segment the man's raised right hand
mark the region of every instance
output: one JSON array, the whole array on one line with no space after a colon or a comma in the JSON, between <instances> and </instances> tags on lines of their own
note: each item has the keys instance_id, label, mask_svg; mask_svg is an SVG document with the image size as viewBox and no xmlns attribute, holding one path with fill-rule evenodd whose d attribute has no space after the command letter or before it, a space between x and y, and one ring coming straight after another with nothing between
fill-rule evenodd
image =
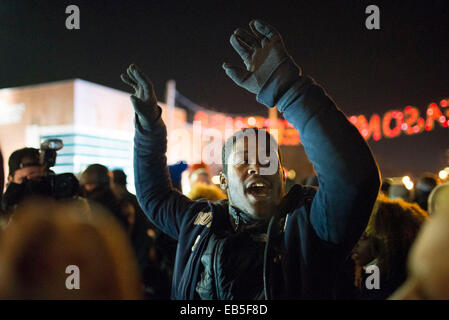
<instances>
[{"instance_id":1,"label":"man's raised right hand","mask_svg":"<svg viewBox=\"0 0 449 320\"><path fill-rule=\"evenodd\" d=\"M121 80L130 86L135 90L134 94L130 97L133 104L136 115L140 124L144 128L150 128L151 124L160 115L160 109L157 105L157 98L154 91L152 82L135 64L131 64L127 69L126 73L121 73Z\"/></svg>"}]
</instances>

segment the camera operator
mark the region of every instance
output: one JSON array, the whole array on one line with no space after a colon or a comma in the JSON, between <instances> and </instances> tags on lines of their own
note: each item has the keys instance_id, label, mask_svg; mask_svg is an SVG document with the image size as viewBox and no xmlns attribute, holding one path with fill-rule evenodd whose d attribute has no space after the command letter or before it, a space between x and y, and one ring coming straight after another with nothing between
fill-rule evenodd
<instances>
[{"instance_id":1,"label":"camera operator","mask_svg":"<svg viewBox=\"0 0 449 320\"><path fill-rule=\"evenodd\" d=\"M54 166L56 162L57 151L63 147L62 141L57 139L43 141L40 149L30 148L24 148L14 151L11 155L8 162L9 167L8 184L2 199L2 209L5 213L2 217L7 218L20 203L31 197L49 197L58 200L70 200L77 199L80 194L80 190L78 181L72 173L55 174L50 168Z\"/></svg>"},{"instance_id":2,"label":"camera operator","mask_svg":"<svg viewBox=\"0 0 449 320\"><path fill-rule=\"evenodd\" d=\"M43 165L39 164L39 150L34 148L23 148L13 152L10 157L8 162L9 168L8 183L22 184L25 179L32 180L39 180L43 177L47 175L47 173Z\"/></svg>"},{"instance_id":3,"label":"camera operator","mask_svg":"<svg viewBox=\"0 0 449 320\"><path fill-rule=\"evenodd\" d=\"M15 203L24 191L24 184L28 181L33 181L38 182L47 175L47 173L44 166L39 163L39 149L31 148L26 147L15 151L11 154L8 161L9 173L7 179L7 188L2 198L2 210L6 212L11 206L13 202Z\"/></svg>"}]
</instances>

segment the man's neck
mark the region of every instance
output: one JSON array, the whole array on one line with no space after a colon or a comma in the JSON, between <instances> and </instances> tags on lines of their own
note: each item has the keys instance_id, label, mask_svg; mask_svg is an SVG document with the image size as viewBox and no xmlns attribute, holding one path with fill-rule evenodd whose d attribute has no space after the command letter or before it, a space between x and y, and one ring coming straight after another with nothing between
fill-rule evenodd
<instances>
[{"instance_id":1,"label":"man's neck","mask_svg":"<svg viewBox=\"0 0 449 320\"><path fill-rule=\"evenodd\" d=\"M246 212L229 204L229 215L230 221L234 231L238 232L253 229L260 228L260 227L268 225L268 220L264 219L258 219L253 217L253 216Z\"/></svg>"}]
</instances>

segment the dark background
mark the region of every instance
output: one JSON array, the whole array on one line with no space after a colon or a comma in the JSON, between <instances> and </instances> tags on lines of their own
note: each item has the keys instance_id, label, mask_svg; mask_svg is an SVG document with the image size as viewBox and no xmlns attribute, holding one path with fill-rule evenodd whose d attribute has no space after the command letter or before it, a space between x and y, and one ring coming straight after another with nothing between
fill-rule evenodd
<instances>
[{"instance_id":1,"label":"dark background","mask_svg":"<svg viewBox=\"0 0 449 320\"><path fill-rule=\"evenodd\" d=\"M323 85L346 115L383 113L390 109L402 109L408 105L417 106L423 116L428 104L449 97L449 0L411 1L365 1L361 0L319 1L165 1L159 0L137 1L44 1L0 0L0 88L19 86L65 79L79 78L127 91L118 76L133 61L152 77L159 100L164 100L165 80L176 79L178 91L195 102L214 110L233 113L267 115L267 109L256 102L254 96L233 84L221 68L222 61L240 63L239 58L229 43L229 37L238 26L246 26L252 18L261 18L276 26L284 38L288 50L306 74L310 75ZM448 164L449 130L436 124L434 131L392 139L383 138L377 142L370 140L370 145L385 175L419 174L424 171L438 171ZM65 7L71 4L78 4L81 14L81 30L67 30L65 26ZM366 30L365 25L365 9L370 3L380 7L381 30Z\"/></svg>"}]
</instances>

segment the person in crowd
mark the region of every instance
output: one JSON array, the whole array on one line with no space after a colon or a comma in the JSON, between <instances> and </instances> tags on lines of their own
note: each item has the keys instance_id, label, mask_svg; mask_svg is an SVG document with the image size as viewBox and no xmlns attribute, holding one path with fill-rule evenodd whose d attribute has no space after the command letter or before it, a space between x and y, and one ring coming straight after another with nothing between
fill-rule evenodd
<instances>
[{"instance_id":1,"label":"person in crowd","mask_svg":"<svg viewBox=\"0 0 449 320\"><path fill-rule=\"evenodd\" d=\"M220 187L228 193L228 200L216 202L192 200L174 190L170 182L166 161L167 136L151 81L137 66L131 65L121 77L124 82L133 87L135 91L131 98L136 114L135 125L134 164L137 198L144 211L160 229L178 241L178 245L172 289L172 299L332 299L336 268L349 253L365 229L380 187L379 171L368 146L357 130L316 82L303 74L287 52L280 35L273 27L260 20L253 20L250 24L251 32L239 27L231 37L231 44L244 61L246 68L223 64L226 74L238 85L256 95L257 100L269 107L276 106L283 115L299 132L308 157L314 165L319 181L319 189L294 186L288 194L284 193L285 178L279 149L274 138L265 130L254 128L238 131L225 142L222 153L223 171L220 177ZM269 155L267 162L259 155ZM252 144L249 137L258 137Z\"/></svg>"},{"instance_id":2,"label":"person in crowd","mask_svg":"<svg viewBox=\"0 0 449 320\"><path fill-rule=\"evenodd\" d=\"M222 192L220 188L219 188L213 184L207 184L203 182L196 182L192 184L191 189L188 195L188 196L191 200L195 200L206 199L211 201L215 201L222 200L226 198L226 195Z\"/></svg>"},{"instance_id":3,"label":"person in crowd","mask_svg":"<svg viewBox=\"0 0 449 320\"><path fill-rule=\"evenodd\" d=\"M415 187L414 202L418 203L419 206L424 210L428 211L428 198L431 192L438 184L438 178L433 174L429 173L425 173L420 177L416 183Z\"/></svg>"},{"instance_id":4,"label":"person in crowd","mask_svg":"<svg viewBox=\"0 0 449 320\"><path fill-rule=\"evenodd\" d=\"M193 164L189 166L189 172L190 190L187 196L193 200L197 200L204 199L212 201L216 201L225 199L226 195L212 182L212 175L209 166L203 162L197 164Z\"/></svg>"},{"instance_id":5,"label":"person in crowd","mask_svg":"<svg viewBox=\"0 0 449 320\"><path fill-rule=\"evenodd\" d=\"M32 180L37 180L41 178L46 175L45 168L39 162L39 150L35 148L30 148L26 147L15 151L11 154L8 161L9 169L8 182L11 183L22 184L25 179Z\"/></svg>"},{"instance_id":6,"label":"person in crowd","mask_svg":"<svg viewBox=\"0 0 449 320\"><path fill-rule=\"evenodd\" d=\"M433 189L428 198L428 211L431 216L436 212L439 211L449 211L449 183L445 183L440 185Z\"/></svg>"},{"instance_id":7,"label":"person in crowd","mask_svg":"<svg viewBox=\"0 0 449 320\"><path fill-rule=\"evenodd\" d=\"M40 150L26 147L15 151L10 155L8 163L9 169L7 188L2 198L2 206L3 212L1 218L3 224L7 224L17 207L27 200L34 198L48 198L57 199L62 202L69 202L80 210L86 216L90 216L90 209L85 199L80 196L80 190L78 181L74 175L69 176L64 175L65 183L63 188L52 188L57 185L61 186L61 184L53 183L50 175L54 176L54 172L42 164Z\"/></svg>"},{"instance_id":8,"label":"person in crowd","mask_svg":"<svg viewBox=\"0 0 449 320\"><path fill-rule=\"evenodd\" d=\"M101 212L97 212L89 220L79 213L76 207L51 200L33 201L20 207L9 224L3 232L0 244L0 298L5 299L106 299L138 299L142 298L138 270L130 247L123 230L113 218Z\"/></svg>"},{"instance_id":9,"label":"person in crowd","mask_svg":"<svg viewBox=\"0 0 449 320\"><path fill-rule=\"evenodd\" d=\"M212 184L212 177L209 166L203 162L202 162L198 164L193 164L189 166L189 176L190 184L193 185L193 184L198 183L208 184L208 185Z\"/></svg>"},{"instance_id":10,"label":"person in crowd","mask_svg":"<svg viewBox=\"0 0 449 320\"><path fill-rule=\"evenodd\" d=\"M92 164L85 169L81 175L80 180L80 185L86 198L91 202L101 205L111 213L128 232L130 224L126 215L129 211L123 211L117 198L114 194L111 188L110 181L109 170L104 166L100 164ZM134 219L131 216L130 219Z\"/></svg>"},{"instance_id":11,"label":"person in crowd","mask_svg":"<svg viewBox=\"0 0 449 320\"><path fill-rule=\"evenodd\" d=\"M111 171L112 180L111 178L111 188L119 203L122 212L126 212L126 214L130 228L130 235L132 244L136 252L140 267L145 267L148 262L148 255L152 239L147 234L155 234L156 231L154 226L149 221L141 209L135 196L127 190L127 177L124 171L119 169Z\"/></svg>"},{"instance_id":12,"label":"person in crowd","mask_svg":"<svg viewBox=\"0 0 449 320\"><path fill-rule=\"evenodd\" d=\"M449 184L437 186L432 193L435 195L445 193L446 198L440 198L441 200L445 199L443 205L438 204L431 208L432 200L429 201L429 209L432 213L431 218L426 221L419 233L417 238L412 247L408 259L408 274L407 279L401 287L389 298L395 300L449 300L449 250L447 250L449 239L449 205L448 207Z\"/></svg>"},{"instance_id":13,"label":"person in crowd","mask_svg":"<svg viewBox=\"0 0 449 320\"><path fill-rule=\"evenodd\" d=\"M7 187L5 192L3 195L1 205L3 211L2 220L5 224L9 220L12 209L16 207L18 203L24 200L25 195L30 196L32 190L25 190L26 187L25 182L29 181L35 183L39 183L47 174L46 169L39 163L39 149L31 148L26 147L15 151L11 154L8 160L9 173L7 179ZM35 189L39 189L37 185L34 185Z\"/></svg>"},{"instance_id":14,"label":"person in crowd","mask_svg":"<svg viewBox=\"0 0 449 320\"><path fill-rule=\"evenodd\" d=\"M182 192L181 179L181 175L187 168L189 172L189 177L190 189L188 192L187 196L193 200L204 199L215 201L224 199L226 196L216 185L212 183L210 168L204 163L188 165L182 161L168 166L172 184L174 188Z\"/></svg>"},{"instance_id":15,"label":"person in crowd","mask_svg":"<svg viewBox=\"0 0 449 320\"><path fill-rule=\"evenodd\" d=\"M139 268L145 288L145 298L150 299L168 299L170 287L169 274L164 268L164 261L167 259L174 262L174 252L170 251L158 252L164 255L151 259L149 258L157 255L156 248L156 242L160 243L160 232L147 218L138 204L136 196L131 193L127 190L127 177L124 171L120 169L116 169L111 172L111 188L118 200L122 211L127 212L128 222L130 225L130 237L132 246L136 254ZM172 252L172 258L164 257ZM176 242L172 247L176 248Z\"/></svg>"},{"instance_id":16,"label":"person in crowd","mask_svg":"<svg viewBox=\"0 0 449 320\"><path fill-rule=\"evenodd\" d=\"M381 300L385 299L389 296L405 281L407 272L406 267L407 258L410 248L418 233L422 225L428 218L427 212L423 210L415 203L408 203L402 200L389 200L388 198L380 196L376 202L373 212L366 229L362 236L357 243L352 252L352 258L356 265L354 285L359 289L356 292L356 298L363 299L372 299ZM368 287L366 283L367 278L374 271L370 270L366 271L368 267L373 265L377 266L379 271L379 288Z\"/></svg>"}]
</instances>

